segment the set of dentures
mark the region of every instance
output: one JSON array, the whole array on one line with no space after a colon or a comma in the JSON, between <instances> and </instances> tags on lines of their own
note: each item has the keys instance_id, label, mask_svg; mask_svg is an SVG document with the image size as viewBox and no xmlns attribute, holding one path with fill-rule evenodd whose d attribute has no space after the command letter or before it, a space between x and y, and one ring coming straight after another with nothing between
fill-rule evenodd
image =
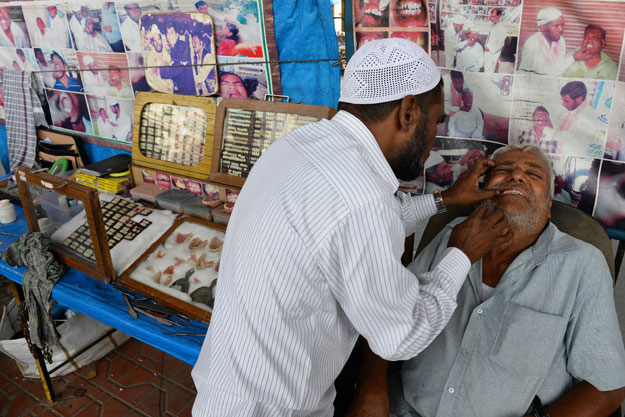
<instances>
[{"instance_id":1,"label":"set of dentures","mask_svg":"<svg viewBox=\"0 0 625 417\"><path fill-rule=\"evenodd\" d=\"M220 262L220 253L224 241L218 236L209 237L216 232L211 229L202 227L202 232L196 232L195 237L193 232L178 232L171 236L150 255L143 264L143 268L139 268L138 274L133 274L133 279L148 280L157 288L163 286L174 292L180 292L188 295L193 302L202 303L212 308L214 300L214 290ZM203 239L204 235L209 238Z\"/></svg>"}]
</instances>

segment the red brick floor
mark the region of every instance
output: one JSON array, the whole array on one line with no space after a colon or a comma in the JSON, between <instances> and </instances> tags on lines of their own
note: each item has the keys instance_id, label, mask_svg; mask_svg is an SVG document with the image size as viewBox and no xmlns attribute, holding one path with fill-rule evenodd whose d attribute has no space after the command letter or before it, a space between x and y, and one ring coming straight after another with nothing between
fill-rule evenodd
<instances>
[{"instance_id":1,"label":"red brick floor","mask_svg":"<svg viewBox=\"0 0 625 417\"><path fill-rule=\"evenodd\" d=\"M40 380L24 378L13 360L0 353L0 417L20 417L25 416L40 417L130 417L191 416L191 409L196 392L190 374L191 366L150 346L131 338L124 344L95 363L96 376L92 378L87 377L89 370L88 366L63 377L52 378L52 382L56 397L55 403L51 404L46 400Z\"/></svg>"}]
</instances>

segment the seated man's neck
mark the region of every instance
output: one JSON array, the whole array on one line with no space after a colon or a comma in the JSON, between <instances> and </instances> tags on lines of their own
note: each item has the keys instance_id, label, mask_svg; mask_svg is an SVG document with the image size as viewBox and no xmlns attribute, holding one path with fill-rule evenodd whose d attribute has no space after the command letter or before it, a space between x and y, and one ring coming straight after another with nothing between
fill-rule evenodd
<instances>
[{"instance_id":1,"label":"seated man's neck","mask_svg":"<svg viewBox=\"0 0 625 417\"><path fill-rule=\"evenodd\" d=\"M586 61L583 61L584 65L588 68L591 69L597 66L601 61L601 54L597 54L599 55L596 55Z\"/></svg>"},{"instance_id":2,"label":"seated man's neck","mask_svg":"<svg viewBox=\"0 0 625 417\"><path fill-rule=\"evenodd\" d=\"M511 241L503 245L496 247L482 259L482 282L491 287L496 287L505 272L519 254L534 244L544 229L544 227L538 231L529 233L518 227L513 229L515 234Z\"/></svg>"}]
</instances>

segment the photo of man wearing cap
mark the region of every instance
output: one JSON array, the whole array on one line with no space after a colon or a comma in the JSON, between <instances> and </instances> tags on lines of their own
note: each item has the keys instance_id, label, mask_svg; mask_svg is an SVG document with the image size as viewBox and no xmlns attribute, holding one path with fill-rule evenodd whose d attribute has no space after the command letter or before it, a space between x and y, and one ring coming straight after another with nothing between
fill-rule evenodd
<instances>
[{"instance_id":1,"label":"photo of man wearing cap","mask_svg":"<svg viewBox=\"0 0 625 417\"><path fill-rule=\"evenodd\" d=\"M98 95L105 95L108 88L108 84L104 77L104 72L100 70L95 61L94 55L82 55L82 64L81 69L83 69L82 74L85 90L88 93Z\"/></svg>"},{"instance_id":2,"label":"photo of man wearing cap","mask_svg":"<svg viewBox=\"0 0 625 417\"><path fill-rule=\"evenodd\" d=\"M570 55L566 55L566 42L563 36L565 23L565 19L560 9L553 7L546 7L539 11L536 18L536 24L538 31L528 38L523 45L518 69L519 71L536 75L542 75L561 76L566 70L570 66L576 61L586 61L592 57L592 53L590 50L583 48Z\"/></svg>"},{"instance_id":3,"label":"photo of man wearing cap","mask_svg":"<svg viewBox=\"0 0 625 417\"><path fill-rule=\"evenodd\" d=\"M463 39L463 32L465 21L464 17L458 14L453 16L447 27L444 30L444 51L445 63L439 63L439 65L451 68L455 68L454 62L457 52L467 43Z\"/></svg>"},{"instance_id":4,"label":"photo of man wearing cap","mask_svg":"<svg viewBox=\"0 0 625 417\"><path fill-rule=\"evenodd\" d=\"M395 195L400 180L409 181L419 177L434 142L438 123L444 121L442 80L436 65L422 48L405 39L386 39L369 42L356 51L346 67L338 112L333 118L301 127L274 142L254 165L232 213L220 265L220 275L211 324L192 374L198 392L192 414L208 416L254 416L333 415L334 381L345 364L360 333L375 353L391 361L415 357L441 332L454 311L456 295L470 267L491 248L510 239L507 223L499 211L477 211L457 229L470 231L471 240L452 239L449 248L432 270L416 277L401 264L405 236L415 232L416 223L446 209L447 205L470 204L493 197L496 192L478 190L478 179L493 163L482 158L446 191L421 196ZM240 253L247 254L242 263Z\"/></svg>"}]
</instances>

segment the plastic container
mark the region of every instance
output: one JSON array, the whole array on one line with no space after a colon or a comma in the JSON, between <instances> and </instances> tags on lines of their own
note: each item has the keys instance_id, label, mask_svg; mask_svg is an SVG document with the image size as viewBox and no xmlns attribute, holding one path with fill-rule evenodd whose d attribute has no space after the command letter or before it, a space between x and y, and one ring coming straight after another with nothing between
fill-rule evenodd
<instances>
[{"instance_id":1,"label":"plastic container","mask_svg":"<svg viewBox=\"0 0 625 417\"><path fill-rule=\"evenodd\" d=\"M149 201L155 204L156 202L156 196L168 190L168 189L162 186L155 184L144 183L140 185L131 189L130 192L131 197L135 200L144 200Z\"/></svg>"},{"instance_id":2,"label":"plastic container","mask_svg":"<svg viewBox=\"0 0 625 417\"><path fill-rule=\"evenodd\" d=\"M8 199L0 200L0 222L5 224L14 222L16 219L16 214L13 206Z\"/></svg>"},{"instance_id":3,"label":"plastic container","mask_svg":"<svg viewBox=\"0 0 625 417\"><path fill-rule=\"evenodd\" d=\"M224 206L222 205L218 207L214 209L213 209L211 213L213 217L213 222L219 224L226 226L227 226L228 223L230 218L230 214L225 212L224 210Z\"/></svg>"},{"instance_id":4,"label":"plastic container","mask_svg":"<svg viewBox=\"0 0 625 417\"><path fill-rule=\"evenodd\" d=\"M79 201L73 201L77 204L70 205L66 196L55 192L44 192L39 197L39 201L47 216L54 225L59 226L68 222L72 218L83 210L83 204Z\"/></svg>"},{"instance_id":5,"label":"plastic container","mask_svg":"<svg viewBox=\"0 0 625 417\"><path fill-rule=\"evenodd\" d=\"M182 213L182 203L197 197L193 193L177 189L170 189L166 191L157 195L156 200L158 204L161 208L167 209L177 213Z\"/></svg>"},{"instance_id":6,"label":"plastic container","mask_svg":"<svg viewBox=\"0 0 625 417\"><path fill-rule=\"evenodd\" d=\"M201 218L208 221L212 221L212 213L211 215L212 208L204 205L200 196L182 203L182 213L185 214L196 217Z\"/></svg>"}]
</instances>

